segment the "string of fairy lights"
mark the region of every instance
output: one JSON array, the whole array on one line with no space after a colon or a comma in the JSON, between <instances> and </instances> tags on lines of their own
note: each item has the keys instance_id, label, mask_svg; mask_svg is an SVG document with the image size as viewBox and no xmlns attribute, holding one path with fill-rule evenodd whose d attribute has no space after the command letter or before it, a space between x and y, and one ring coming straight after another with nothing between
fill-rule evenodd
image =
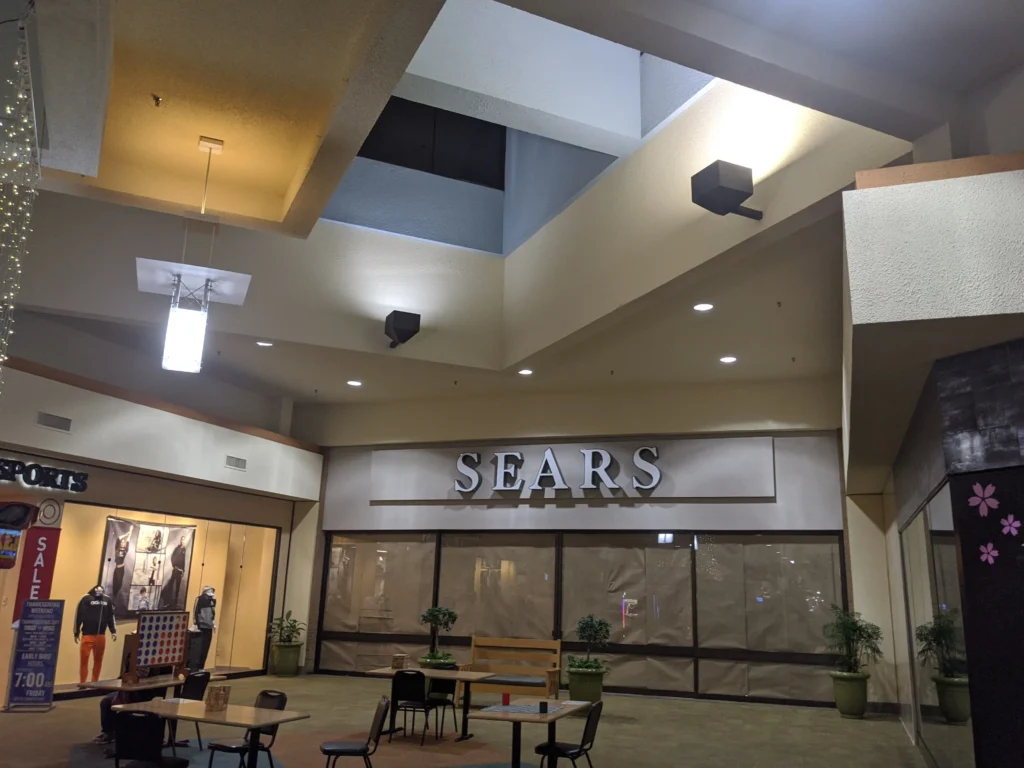
<instances>
[{"instance_id":1,"label":"string of fairy lights","mask_svg":"<svg viewBox=\"0 0 1024 768\"><path fill-rule=\"evenodd\" d=\"M13 333L15 303L19 292L23 261L27 255L27 244L31 229L31 220L39 176L39 159L35 128L34 107L26 23L28 18L23 18L18 25L19 43L11 77L7 81L0 102L0 233L0 347L0 381L8 355L8 349Z\"/></svg>"}]
</instances>

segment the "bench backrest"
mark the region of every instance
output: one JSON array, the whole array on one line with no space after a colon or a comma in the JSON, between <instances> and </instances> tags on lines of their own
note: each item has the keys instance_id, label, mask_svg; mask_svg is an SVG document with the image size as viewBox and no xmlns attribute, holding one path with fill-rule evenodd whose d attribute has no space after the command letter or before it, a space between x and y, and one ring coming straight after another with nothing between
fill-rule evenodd
<instances>
[{"instance_id":1,"label":"bench backrest","mask_svg":"<svg viewBox=\"0 0 1024 768\"><path fill-rule=\"evenodd\" d=\"M472 641L472 669L502 675L523 675L543 677L550 670L561 666L561 641L506 638L489 638L473 636Z\"/></svg>"}]
</instances>

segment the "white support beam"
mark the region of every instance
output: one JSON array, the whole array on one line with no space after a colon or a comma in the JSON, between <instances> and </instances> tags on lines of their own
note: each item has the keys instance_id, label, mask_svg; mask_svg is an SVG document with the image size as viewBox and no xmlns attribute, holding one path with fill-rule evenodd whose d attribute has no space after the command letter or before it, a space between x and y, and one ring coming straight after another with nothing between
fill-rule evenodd
<instances>
[{"instance_id":1,"label":"white support beam","mask_svg":"<svg viewBox=\"0 0 1024 768\"><path fill-rule=\"evenodd\" d=\"M690 0L498 0L503 3L726 80L911 141L947 121L951 98L916 83L907 83L786 38Z\"/></svg>"}]
</instances>

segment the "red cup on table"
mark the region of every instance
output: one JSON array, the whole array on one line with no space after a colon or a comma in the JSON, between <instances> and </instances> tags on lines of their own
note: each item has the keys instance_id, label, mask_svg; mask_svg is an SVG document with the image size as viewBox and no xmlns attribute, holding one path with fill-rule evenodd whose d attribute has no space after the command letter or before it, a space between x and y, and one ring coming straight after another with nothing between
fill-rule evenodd
<instances>
[{"instance_id":1,"label":"red cup on table","mask_svg":"<svg viewBox=\"0 0 1024 768\"><path fill-rule=\"evenodd\" d=\"M509 706L510 702L510 693L506 692L502 692L502 706Z\"/></svg>"}]
</instances>

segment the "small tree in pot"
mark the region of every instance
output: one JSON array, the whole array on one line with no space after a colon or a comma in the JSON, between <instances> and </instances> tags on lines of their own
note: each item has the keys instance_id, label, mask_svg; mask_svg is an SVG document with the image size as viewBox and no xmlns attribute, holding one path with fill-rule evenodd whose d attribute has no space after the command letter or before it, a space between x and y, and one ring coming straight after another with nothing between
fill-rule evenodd
<instances>
[{"instance_id":1,"label":"small tree in pot","mask_svg":"<svg viewBox=\"0 0 1024 768\"><path fill-rule=\"evenodd\" d=\"M846 718L863 718L867 705L867 681L871 675L863 670L868 662L877 662L883 655L880 646L882 632L878 626L862 619L861 614L847 611L834 604L830 607L834 619L824 626L824 633L829 651L838 655L837 670L830 673L833 679L836 704L841 715Z\"/></svg>"},{"instance_id":2,"label":"small tree in pot","mask_svg":"<svg viewBox=\"0 0 1024 768\"><path fill-rule=\"evenodd\" d=\"M568 656L568 670L570 699L595 702L602 698L603 678L607 671L601 660L591 658L592 649L607 647L611 632L609 621L590 614L579 619L576 628L576 634L580 641L586 643L586 655L583 659L573 656Z\"/></svg>"},{"instance_id":3,"label":"small tree in pot","mask_svg":"<svg viewBox=\"0 0 1024 768\"><path fill-rule=\"evenodd\" d=\"M421 624L429 625L431 636L431 645L430 650L426 656L420 658L420 667L433 667L439 665L445 665L454 663L454 657L451 653L438 651L439 631L451 631L459 616L453 610L438 606L426 609L421 615L420 620Z\"/></svg>"},{"instance_id":4,"label":"small tree in pot","mask_svg":"<svg viewBox=\"0 0 1024 768\"><path fill-rule=\"evenodd\" d=\"M268 636L271 640L271 655L272 673L283 676L294 676L298 674L301 649L303 644L301 638L307 627L306 622L300 622L292 618L292 613L289 609L283 617L278 617L271 622L268 631Z\"/></svg>"},{"instance_id":5,"label":"small tree in pot","mask_svg":"<svg viewBox=\"0 0 1024 768\"><path fill-rule=\"evenodd\" d=\"M938 673L931 678L936 686L940 709L949 724L964 725L970 720L970 703L968 681L965 671L965 657L960 628L957 623L958 610L935 614L932 622L917 627L915 635L919 644L918 655L921 662L932 665Z\"/></svg>"}]
</instances>

